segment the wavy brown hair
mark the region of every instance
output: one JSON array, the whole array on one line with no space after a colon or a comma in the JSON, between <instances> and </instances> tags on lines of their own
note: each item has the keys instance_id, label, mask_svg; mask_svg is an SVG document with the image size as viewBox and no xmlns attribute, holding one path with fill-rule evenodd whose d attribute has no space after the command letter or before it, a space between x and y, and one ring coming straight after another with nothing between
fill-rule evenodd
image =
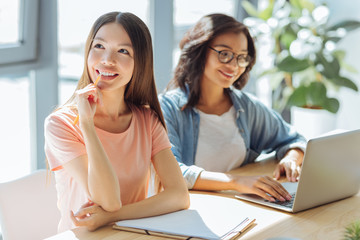
<instances>
[{"instance_id":1,"label":"wavy brown hair","mask_svg":"<svg viewBox=\"0 0 360 240\"><path fill-rule=\"evenodd\" d=\"M243 24L232 17L224 14L211 14L203 17L186 33L180 43L181 54L179 62L175 70L174 76L166 88L169 89L179 87L185 92L189 91L188 102L185 107L194 107L198 102L201 94L200 83L205 67L207 53L209 45L214 39L220 35L231 32L236 33L244 33L248 42L248 55L251 56L251 60L245 71L233 84L234 87L241 90L246 84L249 78L249 73L256 61L256 52L253 39L250 34L248 28Z\"/></svg>"},{"instance_id":2,"label":"wavy brown hair","mask_svg":"<svg viewBox=\"0 0 360 240\"><path fill-rule=\"evenodd\" d=\"M84 69L75 91L84 87L94 81L89 76L87 61L92 43L95 36L99 29L106 24L111 23L118 23L125 29L131 41L134 52L134 68L133 75L129 83L127 84L124 95L125 102L138 106L148 106L156 113L162 125L166 128L165 122L163 116L157 96L157 92L155 82L153 64L153 53L151 36L147 27L143 21L134 14L126 12L111 12L103 15L98 18L93 25L87 39L85 46ZM75 92L65 104L65 105L76 106L75 99Z\"/></svg>"}]
</instances>

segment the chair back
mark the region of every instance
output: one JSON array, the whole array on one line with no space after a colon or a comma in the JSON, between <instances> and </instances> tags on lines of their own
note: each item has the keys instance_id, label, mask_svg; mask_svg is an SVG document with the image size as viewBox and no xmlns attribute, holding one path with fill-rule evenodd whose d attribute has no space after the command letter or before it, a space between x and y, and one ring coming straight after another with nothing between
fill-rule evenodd
<instances>
[{"instance_id":1,"label":"chair back","mask_svg":"<svg viewBox=\"0 0 360 240\"><path fill-rule=\"evenodd\" d=\"M16 240L21 239L36 240L45 238L57 234L57 228L60 218L60 213L57 207L57 193L55 187L55 180L53 174L51 174L51 178L47 179L47 171L43 169L42 170L38 170L22 178L0 184L0 222L2 230L3 240Z\"/></svg>"}]
</instances>

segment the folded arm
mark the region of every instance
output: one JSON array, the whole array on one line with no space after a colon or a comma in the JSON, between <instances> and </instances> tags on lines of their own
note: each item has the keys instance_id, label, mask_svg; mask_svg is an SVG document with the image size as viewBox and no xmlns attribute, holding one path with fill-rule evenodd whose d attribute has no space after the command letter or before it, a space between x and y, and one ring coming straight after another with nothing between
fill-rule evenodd
<instances>
[{"instance_id":1,"label":"folded arm","mask_svg":"<svg viewBox=\"0 0 360 240\"><path fill-rule=\"evenodd\" d=\"M95 128L93 124L82 124L82 130L84 137L87 154L79 157L68 162L63 166L66 171L78 182L80 183L87 193L90 200L108 211L116 211L121 207L120 190L118 179L114 170L111 164L95 131Z\"/></svg>"},{"instance_id":2,"label":"folded arm","mask_svg":"<svg viewBox=\"0 0 360 240\"><path fill-rule=\"evenodd\" d=\"M163 186L164 190L158 194L144 200L123 206L119 210L111 212L105 210L101 207L97 205L85 205L76 213L71 217L76 226L86 226L88 230L92 231L106 224L121 220L139 218L159 215L184 209L189 208L189 194L184 180L178 165L170 149L165 149L156 154L153 158L153 164Z\"/></svg>"}]
</instances>

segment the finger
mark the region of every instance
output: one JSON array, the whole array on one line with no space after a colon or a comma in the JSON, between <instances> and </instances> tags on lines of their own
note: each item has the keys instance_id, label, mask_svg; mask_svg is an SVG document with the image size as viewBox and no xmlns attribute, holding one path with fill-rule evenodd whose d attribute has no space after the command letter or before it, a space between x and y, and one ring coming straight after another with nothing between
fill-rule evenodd
<instances>
[{"instance_id":1,"label":"finger","mask_svg":"<svg viewBox=\"0 0 360 240\"><path fill-rule=\"evenodd\" d=\"M286 194L287 192L285 188L278 182L271 178L267 176L265 176L259 179L259 180L270 187L281 193L285 193Z\"/></svg>"},{"instance_id":2,"label":"finger","mask_svg":"<svg viewBox=\"0 0 360 240\"><path fill-rule=\"evenodd\" d=\"M279 180L283 169L281 165L278 164L275 169L273 173L273 177L277 180Z\"/></svg>"},{"instance_id":3,"label":"finger","mask_svg":"<svg viewBox=\"0 0 360 240\"><path fill-rule=\"evenodd\" d=\"M286 170L286 175L289 181L291 182L295 182L297 177L298 177L297 165L295 161L292 161L285 164Z\"/></svg>"},{"instance_id":4,"label":"finger","mask_svg":"<svg viewBox=\"0 0 360 240\"><path fill-rule=\"evenodd\" d=\"M94 102L96 102L98 97L97 89L96 88L92 88L94 89L91 89L91 91L87 92L88 96L89 101L90 99Z\"/></svg>"},{"instance_id":5,"label":"finger","mask_svg":"<svg viewBox=\"0 0 360 240\"><path fill-rule=\"evenodd\" d=\"M70 218L71 216L71 219L75 226L86 226L91 232L92 228L93 227L88 227L91 226L89 218L81 219L78 218L74 216L73 212L71 210Z\"/></svg>"},{"instance_id":6,"label":"finger","mask_svg":"<svg viewBox=\"0 0 360 240\"><path fill-rule=\"evenodd\" d=\"M93 91L97 88L92 85L94 84L90 84L85 87L76 91L76 93L80 95L80 94L84 94L88 92Z\"/></svg>"},{"instance_id":7,"label":"finger","mask_svg":"<svg viewBox=\"0 0 360 240\"><path fill-rule=\"evenodd\" d=\"M77 94L77 99L78 103L84 103L91 102L95 102L97 97L96 98L96 93L91 92L87 92L85 93Z\"/></svg>"},{"instance_id":8,"label":"finger","mask_svg":"<svg viewBox=\"0 0 360 240\"><path fill-rule=\"evenodd\" d=\"M95 213L96 211L96 207L92 206L90 206L85 208L81 208L75 213L75 217L83 218L86 217L90 216L90 215Z\"/></svg>"},{"instance_id":9,"label":"finger","mask_svg":"<svg viewBox=\"0 0 360 240\"><path fill-rule=\"evenodd\" d=\"M297 166L297 169L298 175L296 179L296 181L300 181L299 180L301 173L301 166Z\"/></svg>"},{"instance_id":10,"label":"finger","mask_svg":"<svg viewBox=\"0 0 360 240\"><path fill-rule=\"evenodd\" d=\"M281 201L290 200L291 198L290 194L289 194L283 186L279 183L275 181L269 177L264 177L263 179L262 177L263 185L264 186L261 186L263 190L277 199Z\"/></svg>"},{"instance_id":11,"label":"finger","mask_svg":"<svg viewBox=\"0 0 360 240\"><path fill-rule=\"evenodd\" d=\"M260 189L254 189L254 194L255 194L270 202L274 202L276 201L275 198Z\"/></svg>"},{"instance_id":12,"label":"finger","mask_svg":"<svg viewBox=\"0 0 360 240\"><path fill-rule=\"evenodd\" d=\"M291 169L288 165L284 165L285 173L286 178L287 176L288 181L291 181L292 174L292 170Z\"/></svg>"},{"instance_id":13,"label":"finger","mask_svg":"<svg viewBox=\"0 0 360 240\"><path fill-rule=\"evenodd\" d=\"M93 201L89 201L87 202L80 207L81 208L86 208L94 205L96 203L91 202Z\"/></svg>"},{"instance_id":14,"label":"finger","mask_svg":"<svg viewBox=\"0 0 360 240\"><path fill-rule=\"evenodd\" d=\"M282 194L278 193L280 192L276 190L272 187L266 184L260 188L265 192L269 194L276 199L278 199L280 201L285 201L285 197L283 197L287 195L282 196Z\"/></svg>"},{"instance_id":15,"label":"finger","mask_svg":"<svg viewBox=\"0 0 360 240\"><path fill-rule=\"evenodd\" d=\"M75 217L73 212L71 210L70 212L70 217L75 226L81 226L79 220Z\"/></svg>"},{"instance_id":16,"label":"finger","mask_svg":"<svg viewBox=\"0 0 360 240\"><path fill-rule=\"evenodd\" d=\"M294 170L292 172L292 182L296 182L299 178L300 174L300 167L298 166L296 166Z\"/></svg>"}]
</instances>

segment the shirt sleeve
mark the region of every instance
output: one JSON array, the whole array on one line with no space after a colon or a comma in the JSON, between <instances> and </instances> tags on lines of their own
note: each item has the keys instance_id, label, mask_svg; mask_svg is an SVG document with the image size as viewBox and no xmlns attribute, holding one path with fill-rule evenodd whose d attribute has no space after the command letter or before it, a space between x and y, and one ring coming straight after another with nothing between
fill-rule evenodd
<instances>
[{"instance_id":1,"label":"shirt sleeve","mask_svg":"<svg viewBox=\"0 0 360 240\"><path fill-rule=\"evenodd\" d=\"M176 118L176 114L173 112L177 111L177 106L173 106L175 105L170 101L161 95L159 95L159 99L164 118L167 128L167 134L171 143L171 149L175 157L179 163L182 163L182 156L180 148L181 144L181 142L179 136L177 132L178 126L178 119Z\"/></svg>"},{"instance_id":2,"label":"shirt sleeve","mask_svg":"<svg viewBox=\"0 0 360 240\"><path fill-rule=\"evenodd\" d=\"M63 164L80 156L86 154L86 150L82 135L80 130L77 130L78 126L72 126L71 121L64 120L65 117L60 115L50 115L45 121L45 151L46 157L49 163L51 171L54 171L62 169Z\"/></svg>"},{"instance_id":3,"label":"shirt sleeve","mask_svg":"<svg viewBox=\"0 0 360 240\"><path fill-rule=\"evenodd\" d=\"M186 165L183 160L181 149L182 144L177 130L178 128L179 121L176 115L175 111L181 111L177 105L166 97L160 94L159 99L162 110L167 127L168 132L168 136L171 143L171 149L175 157L178 162L183 176L186 182L188 189L192 189L201 173L204 169L199 167L195 165Z\"/></svg>"},{"instance_id":4,"label":"shirt sleeve","mask_svg":"<svg viewBox=\"0 0 360 240\"><path fill-rule=\"evenodd\" d=\"M275 111L269 108L264 105L259 101L252 99L251 103L251 107L249 107L248 112L249 113L248 120L249 127L251 134L251 148L260 154L263 151L268 152L275 151L277 159L283 158L286 153L289 149L298 148L305 152L306 144L306 139L295 130L295 128L283 120L281 116Z\"/></svg>"}]
</instances>

